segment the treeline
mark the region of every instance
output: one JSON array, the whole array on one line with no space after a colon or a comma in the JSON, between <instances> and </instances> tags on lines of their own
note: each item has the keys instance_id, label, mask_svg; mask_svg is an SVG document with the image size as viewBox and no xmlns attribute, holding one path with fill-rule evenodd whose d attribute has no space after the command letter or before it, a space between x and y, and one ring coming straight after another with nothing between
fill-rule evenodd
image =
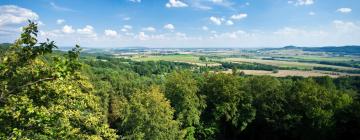
<instances>
[{"instance_id":1,"label":"treeline","mask_svg":"<svg viewBox=\"0 0 360 140\"><path fill-rule=\"evenodd\" d=\"M270 58L263 58L263 60L276 60L289 61L304 62L309 63L313 63L329 65L340 66L347 67L360 68L360 62L358 61L353 60L347 61L331 61L315 60L305 60L297 58L289 57L272 57Z\"/></svg>"},{"instance_id":2,"label":"treeline","mask_svg":"<svg viewBox=\"0 0 360 140\"><path fill-rule=\"evenodd\" d=\"M35 23L30 22L29 26L24 28L20 38L4 53L0 55L0 139L170 139L275 139L296 139L300 140L317 139L344 139L357 138L360 131L360 77L343 77L334 79L329 77L308 78L298 77L277 78L268 76L243 76L235 74L219 74L195 71L177 63L170 63L152 62L139 64L131 61L123 62L105 57L83 56L79 58L80 52L79 45L66 53L54 53L53 49L57 46L51 41L38 43L36 39L37 27ZM152 69L150 66L164 65L160 71ZM137 70L150 68L150 72L144 74Z\"/></svg>"},{"instance_id":3,"label":"treeline","mask_svg":"<svg viewBox=\"0 0 360 140\"><path fill-rule=\"evenodd\" d=\"M355 74L360 74L360 70L356 69L342 69L327 67L315 67L312 69L317 70L329 71L336 72L350 73Z\"/></svg>"}]
</instances>

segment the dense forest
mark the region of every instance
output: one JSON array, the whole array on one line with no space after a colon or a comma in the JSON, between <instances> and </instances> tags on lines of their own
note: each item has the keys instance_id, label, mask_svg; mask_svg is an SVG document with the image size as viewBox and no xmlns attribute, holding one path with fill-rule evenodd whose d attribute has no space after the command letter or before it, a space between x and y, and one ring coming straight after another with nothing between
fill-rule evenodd
<instances>
[{"instance_id":1,"label":"dense forest","mask_svg":"<svg viewBox=\"0 0 360 140\"><path fill-rule=\"evenodd\" d=\"M131 60L86 54L80 54L81 49L78 45L66 53L53 50L57 48L55 42L48 40L40 44L36 39L38 31L36 23L31 22L28 26L24 27L21 36L15 43L1 47L0 66L0 139L248 139L252 140L261 139L296 139L300 140L317 139L344 139L357 138L360 131L360 77L342 77L338 78L322 77L311 78L295 77L278 78L267 76L247 76L235 71L231 74L212 73L205 70L198 70L188 64L162 61L156 62L136 62ZM261 66L249 65L245 67L258 68ZM228 64L224 64L229 68L234 66ZM273 70L270 66L265 69Z\"/></svg>"}]
</instances>

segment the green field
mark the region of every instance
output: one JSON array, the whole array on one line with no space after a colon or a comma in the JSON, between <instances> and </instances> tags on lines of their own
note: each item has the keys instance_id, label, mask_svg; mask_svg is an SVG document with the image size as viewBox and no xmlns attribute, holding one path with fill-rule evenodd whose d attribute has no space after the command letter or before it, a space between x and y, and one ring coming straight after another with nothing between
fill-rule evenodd
<instances>
[{"instance_id":1,"label":"green field","mask_svg":"<svg viewBox=\"0 0 360 140\"><path fill-rule=\"evenodd\" d=\"M176 54L172 55L141 55L132 57L133 60L140 61L158 61L162 60L164 61L181 62L188 63L202 66L207 64L211 66L214 65L219 65L218 63L210 62L206 62L199 60L199 57L197 56L185 54Z\"/></svg>"}]
</instances>

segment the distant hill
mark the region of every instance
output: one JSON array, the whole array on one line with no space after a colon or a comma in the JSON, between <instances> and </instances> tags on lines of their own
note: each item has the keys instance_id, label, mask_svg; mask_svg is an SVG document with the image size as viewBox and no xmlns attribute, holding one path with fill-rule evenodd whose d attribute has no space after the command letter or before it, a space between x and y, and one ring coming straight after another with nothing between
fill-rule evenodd
<instances>
[{"instance_id":1,"label":"distant hill","mask_svg":"<svg viewBox=\"0 0 360 140\"><path fill-rule=\"evenodd\" d=\"M360 54L360 46L342 46L340 47L323 47L309 48L311 47L304 48L306 47L302 48L305 51L322 52L327 52L338 53L355 54Z\"/></svg>"},{"instance_id":2,"label":"distant hill","mask_svg":"<svg viewBox=\"0 0 360 140\"><path fill-rule=\"evenodd\" d=\"M328 52L332 53L347 54L360 54L360 46L353 45L349 46L336 46L318 47L303 47L291 46L287 46L280 48L268 48L260 49L265 51L268 50L284 50L299 49L304 51L317 52Z\"/></svg>"}]
</instances>

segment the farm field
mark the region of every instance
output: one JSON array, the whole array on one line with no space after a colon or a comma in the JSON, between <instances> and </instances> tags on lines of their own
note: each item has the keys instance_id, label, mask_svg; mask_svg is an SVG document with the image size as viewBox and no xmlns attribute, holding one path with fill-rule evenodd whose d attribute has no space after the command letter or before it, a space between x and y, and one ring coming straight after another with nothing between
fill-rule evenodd
<instances>
[{"instance_id":1,"label":"farm field","mask_svg":"<svg viewBox=\"0 0 360 140\"><path fill-rule=\"evenodd\" d=\"M360 76L360 74L353 74L341 73L337 73L326 71L310 71L292 70L280 70L276 73L271 72L273 71L257 70L238 70L238 72L244 72L244 74L249 75L268 75L276 77L296 76L309 77L310 77L329 76L334 78L342 76ZM224 73L232 73L232 69L225 71L221 71Z\"/></svg>"},{"instance_id":2,"label":"farm field","mask_svg":"<svg viewBox=\"0 0 360 140\"><path fill-rule=\"evenodd\" d=\"M165 61L178 62L182 62L191 64L201 66L216 66L221 65L221 64L213 62L206 62L200 61L198 56L191 55L185 54L175 54L173 55L138 55L131 58L132 60L139 61L158 61L162 60Z\"/></svg>"},{"instance_id":3,"label":"farm field","mask_svg":"<svg viewBox=\"0 0 360 140\"><path fill-rule=\"evenodd\" d=\"M314 67L324 67L335 68L345 70L355 70L358 68L345 67L341 66L337 66L321 64L312 63L296 62L285 61L273 60L252 59L242 58L227 58L223 60L226 61L235 62L239 62L256 63L257 63L269 65L281 67L296 67L302 69L311 69Z\"/></svg>"}]
</instances>

